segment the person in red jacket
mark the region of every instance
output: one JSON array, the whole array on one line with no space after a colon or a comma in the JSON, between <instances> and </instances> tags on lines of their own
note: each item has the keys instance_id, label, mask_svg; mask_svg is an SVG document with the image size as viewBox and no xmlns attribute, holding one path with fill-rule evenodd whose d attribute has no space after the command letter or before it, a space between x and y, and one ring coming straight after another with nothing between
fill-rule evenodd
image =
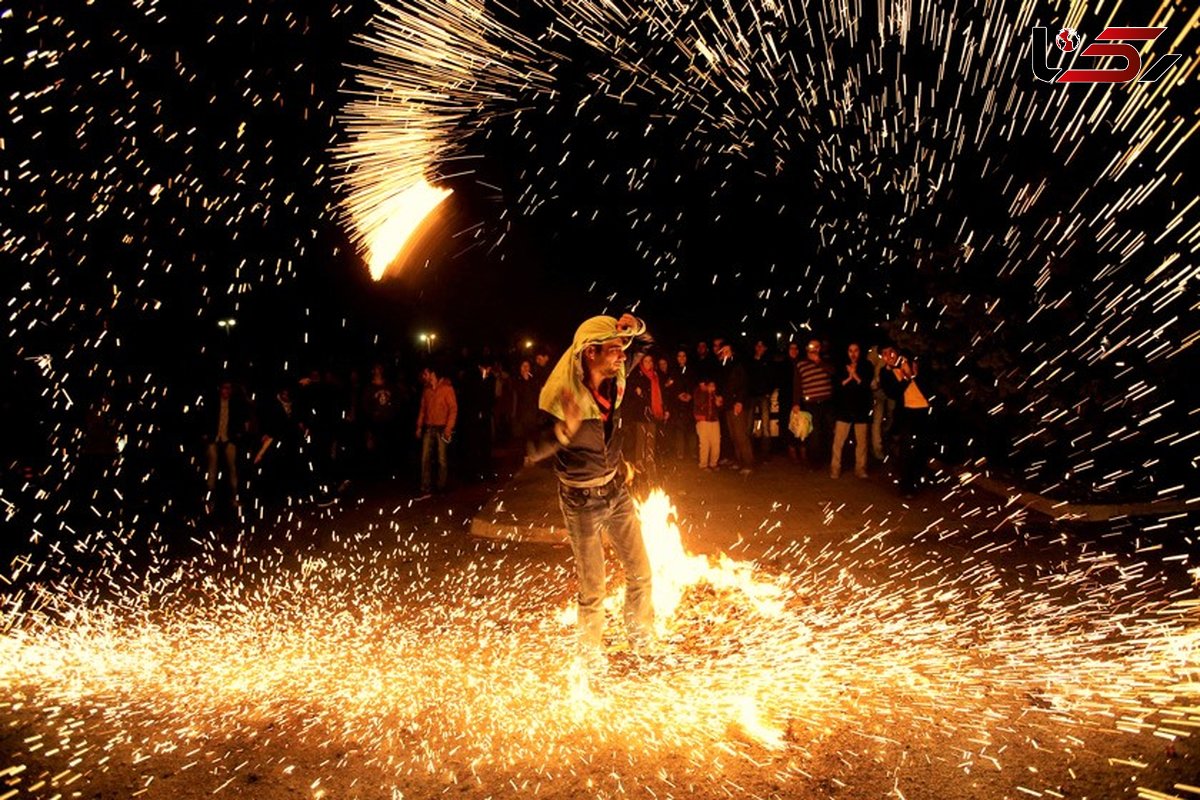
<instances>
[{"instance_id":1,"label":"person in red jacket","mask_svg":"<svg viewBox=\"0 0 1200 800\"><path fill-rule=\"evenodd\" d=\"M448 472L447 446L451 439L457 416L457 399L449 378L440 377L435 367L431 366L422 371L421 379L425 386L417 419L416 436L422 440L421 471L421 489L423 494L428 494L432 487L432 467L433 455L436 449L438 467L437 489L442 492L446 487Z\"/></svg>"}]
</instances>

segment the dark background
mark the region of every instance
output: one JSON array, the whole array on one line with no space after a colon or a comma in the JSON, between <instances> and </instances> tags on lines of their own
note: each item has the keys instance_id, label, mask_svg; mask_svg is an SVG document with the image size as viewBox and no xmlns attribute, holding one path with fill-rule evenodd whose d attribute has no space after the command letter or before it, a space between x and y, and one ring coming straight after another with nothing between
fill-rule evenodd
<instances>
[{"instance_id":1,"label":"dark background","mask_svg":"<svg viewBox=\"0 0 1200 800\"><path fill-rule=\"evenodd\" d=\"M313 367L345 368L381 359L410 374L420 361L417 333L434 329L447 352L489 344L500 353L526 339L561 347L583 316L637 309L667 345L717 335L782 342L814 332L841 350L848 339L887 335L922 354L940 377L946 458L982 458L1039 488L1074 498L1180 496L1194 479L1196 395L1190 350L1175 354L1200 327L1195 303L1131 303L1171 252L1195 264L1181 239L1197 218L1194 211L1157 245L1153 242L1193 195L1196 144L1189 138L1164 171L1152 146L1114 181L1104 168L1134 142L1132 127L1114 124L1133 89L1039 86L1027 69L1029 23L1059 27L1063 12L1047 7L1044 19L1017 20L1017 8L988 12L1009 25L1008 50L981 36L983 10L915 21L903 49L895 35L879 41L872 3L851 34L814 11L773 25L778 45L802 66L787 79L751 72L742 96L722 84L698 110L630 82L609 58L559 26L543 65L557 79L555 99L534 92L466 118L472 173L452 178L447 219L427 236L418 259L381 284L372 283L349 241L331 150L346 137L339 116L358 65L374 58L356 39L377 8L369 2L288 3L277 0L175 4L65 2L20 4L0 19L0 82L5 88L0 219L8 418L26 421L4 448L8 464L32 464L53 488L72 462L82 410L104 393L117 399L133 446L153 473L187 441L187 409L224 374L262 392ZM626 36L652 71L678 73L678 53L635 23ZM494 12L530 36L547 35L554 15L527 1ZM1162 108L1168 126L1197 112L1194 80L1137 111ZM1115 212L1111 204L1162 174L1168 182L1147 199ZM1196 48L1191 32L1179 47L1187 70ZM1179 3L1168 38L1193 11ZM679 22L705 26L699 5ZM1177 297L1196 296L1192 278L1178 285ZM1079 29L1095 33L1105 21L1084 17ZM916 128L910 110L919 99L926 120ZM1148 242L1129 257L1129 239L1141 233ZM810 42L824 24L828 49ZM959 47L975 54L963 70Z\"/></svg>"}]
</instances>

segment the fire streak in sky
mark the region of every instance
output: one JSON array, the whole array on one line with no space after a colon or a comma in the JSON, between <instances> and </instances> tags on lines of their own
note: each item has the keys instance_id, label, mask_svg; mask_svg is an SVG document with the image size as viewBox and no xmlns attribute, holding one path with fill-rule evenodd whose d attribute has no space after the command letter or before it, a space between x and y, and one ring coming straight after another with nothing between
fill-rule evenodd
<instances>
[{"instance_id":1,"label":"fire streak in sky","mask_svg":"<svg viewBox=\"0 0 1200 800\"><path fill-rule=\"evenodd\" d=\"M380 216L386 220L377 228L372 231L372 237L368 244L368 264L372 277L376 280L380 280L392 262L404 262L406 247L422 225L435 210L453 192L448 189L440 189L421 181L404 190L390 201L383 204L379 210Z\"/></svg>"}]
</instances>

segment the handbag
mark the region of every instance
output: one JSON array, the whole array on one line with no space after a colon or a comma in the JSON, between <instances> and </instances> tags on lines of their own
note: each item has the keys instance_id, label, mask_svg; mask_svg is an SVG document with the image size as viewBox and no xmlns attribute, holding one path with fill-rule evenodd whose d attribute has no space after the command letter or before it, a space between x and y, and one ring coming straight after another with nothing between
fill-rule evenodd
<instances>
[{"instance_id":1,"label":"handbag","mask_svg":"<svg viewBox=\"0 0 1200 800\"><path fill-rule=\"evenodd\" d=\"M812 432L813 428L813 422L812 413L797 408L792 410L789 419L788 429L794 436L802 441L806 439Z\"/></svg>"}]
</instances>

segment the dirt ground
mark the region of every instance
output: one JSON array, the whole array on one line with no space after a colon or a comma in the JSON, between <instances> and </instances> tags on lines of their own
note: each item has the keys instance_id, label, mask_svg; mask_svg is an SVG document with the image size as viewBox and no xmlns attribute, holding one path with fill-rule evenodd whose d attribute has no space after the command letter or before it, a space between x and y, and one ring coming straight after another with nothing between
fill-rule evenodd
<instances>
[{"instance_id":1,"label":"dirt ground","mask_svg":"<svg viewBox=\"0 0 1200 800\"><path fill-rule=\"evenodd\" d=\"M671 465L660 480L675 504L686 550L753 563L753 585L778 593L779 608L763 610L743 590L696 586L686 592L673 624L672 660L641 663L622 651L614 620L612 670L602 683L581 690L569 654L570 627L556 620L571 595L570 549L563 544L483 540L469 534L472 516L506 516L531 527L555 516L553 485L544 473L415 502L392 487L377 487L331 511L293 514L277 522L209 531L141 579L109 560L95 574L45 591L40 614L7 614L0 650L0 798L323 798L518 797L1087 798L1200 796L1195 729L1200 660L1191 587L1194 518L1127 520L1084 527L1055 524L950 479L905 503L883 477L830 479L777 458L750 476Z\"/></svg>"}]
</instances>

